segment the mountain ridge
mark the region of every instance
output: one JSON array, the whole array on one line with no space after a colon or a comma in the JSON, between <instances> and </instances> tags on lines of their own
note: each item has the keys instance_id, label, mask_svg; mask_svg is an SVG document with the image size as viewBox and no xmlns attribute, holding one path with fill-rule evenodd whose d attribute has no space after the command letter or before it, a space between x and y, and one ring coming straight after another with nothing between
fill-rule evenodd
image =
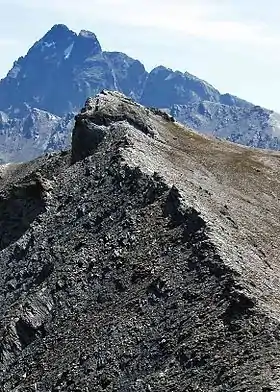
<instances>
[{"instance_id":1,"label":"mountain ridge","mask_svg":"<svg viewBox=\"0 0 280 392\"><path fill-rule=\"evenodd\" d=\"M125 57L130 61L139 63L147 79L149 75L164 73L164 76L170 79L176 77L176 75L182 78L186 77L195 84L201 85L205 85L205 96L201 98L209 98L209 91L212 91L214 100L218 100L219 95L222 97L222 101L226 100L234 102L236 106L238 103L252 105L245 101L229 94L220 94L218 90L208 83L187 72L174 71L170 68L167 68L162 65L155 67L149 74L145 69L144 65L138 61L120 52L103 52L100 44L95 34L86 30L81 30L79 34L77 34L69 29L66 25L58 24L52 27L45 35L32 46L25 57L21 57L18 61L15 62L17 68L21 62L27 58L39 49L41 52L50 51L46 56L41 56L45 59L52 60L53 54L53 47L57 49L55 60L59 59L60 60L66 57L67 61L71 57L73 49L78 46L79 48L79 63L83 58L83 50L87 57L103 54L108 55L118 54ZM84 38L88 38L89 44L85 49L81 47L79 37ZM147 105L146 98L142 98L139 96L134 98L139 100L145 105ZM18 76L19 69L14 69L12 75ZM1 95L0 97L0 105L1 109L5 109L1 100ZM73 48L68 52L66 56L65 53L73 44ZM5 78L0 81L0 91L2 94L1 85ZM39 107L39 109L48 110L50 109L46 107ZM64 112L58 112L54 114L60 115L65 113ZM129 91L122 91L127 95L129 95ZM79 110L82 103L75 109ZM75 64L75 52L74 54L74 66ZM88 97L87 96L83 96L84 100ZM179 105L180 101L174 103ZM11 101L8 106L13 105ZM11 72L9 70L7 77Z\"/></svg>"},{"instance_id":2,"label":"mountain ridge","mask_svg":"<svg viewBox=\"0 0 280 392\"><path fill-rule=\"evenodd\" d=\"M257 150L205 136L183 126L166 113L144 107L118 92L105 91L89 99L76 118L70 151L49 154L28 163L0 166L1 180L0 231L0 380L4 391L73 392L78 390L113 391L138 391L179 392L187 390L205 392L235 391L275 392L279 389L280 343L278 266L280 193L279 175L280 167L279 152Z\"/></svg>"},{"instance_id":3,"label":"mountain ridge","mask_svg":"<svg viewBox=\"0 0 280 392\"><path fill-rule=\"evenodd\" d=\"M222 94L210 84L186 72L175 71L160 65L148 73L141 62L130 57L123 53L103 51L95 34L83 29L77 34L64 25L56 25L30 48L26 56L16 61L6 77L0 81L0 109L8 118L6 125L0 126L0 158L13 161L28 160L52 150L69 147L71 127L67 119L71 113L78 113L87 97L98 94L102 89L117 90L145 105L162 109L173 114L183 123L203 133L210 134L253 147L280 149L279 134L280 124L277 113L259 107L227 93ZM32 131L25 132L28 113L27 106L31 110L35 108L49 113L50 122L48 126L51 136L42 131L43 118L39 121L35 134L39 135L39 139L33 139L32 144L28 136ZM59 117L59 125L50 118ZM209 110L201 111L202 106L210 106ZM259 116L254 115L255 108L259 108ZM220 110L213 109L215 104L219 105ZM50 138L58 143L47 143ZM56 133L57 126L60 131Z\"/></svg>"}]
</instances>

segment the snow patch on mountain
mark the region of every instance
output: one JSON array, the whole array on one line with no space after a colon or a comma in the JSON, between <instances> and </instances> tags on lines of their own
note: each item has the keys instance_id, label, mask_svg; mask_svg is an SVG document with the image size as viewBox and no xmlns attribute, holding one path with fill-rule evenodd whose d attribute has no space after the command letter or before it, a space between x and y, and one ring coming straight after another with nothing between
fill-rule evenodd
<instances>
[{"instance_id":1,"label":"snow patch on mountain","mask_svg":"<svg viewBox=\"0 0 280 392\"><path fill-rule=\"evenodd\" d=\"M68 46L68 47L64 52L64 58L65 60L68 59L72 51L74 45L74 41L72 44Z\"/></svg>"}]
</instances>

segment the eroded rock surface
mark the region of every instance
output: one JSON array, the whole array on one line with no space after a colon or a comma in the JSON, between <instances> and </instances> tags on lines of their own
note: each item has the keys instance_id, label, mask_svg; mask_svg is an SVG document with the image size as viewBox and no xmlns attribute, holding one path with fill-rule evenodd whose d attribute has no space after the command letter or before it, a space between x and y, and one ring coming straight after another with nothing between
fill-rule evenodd
<instances>
[{"instance_id":1,"label":"eroded rock surface","mask_svg":"<svg viewBox=\"0 0 280 392\"><path fill-rule=\"evenodd\" d=\"M279 207L280 186L277 180L280 168L279 154L251 150L225 142L208 139L180 126L174 119L159 111L146 109L118 93L106 91L89 100L76 120L71 151L48 155L27 164L1 166L0 213L7 239L0 253L0 379L3 391L154 391L158 392L193 391L213 392L236 391L278 391L280 386L279 321ZM16 197L20 202L22 228L14 237L7 234L11 225L11 214L6 214Z\"/></svg>"}]
</instances>

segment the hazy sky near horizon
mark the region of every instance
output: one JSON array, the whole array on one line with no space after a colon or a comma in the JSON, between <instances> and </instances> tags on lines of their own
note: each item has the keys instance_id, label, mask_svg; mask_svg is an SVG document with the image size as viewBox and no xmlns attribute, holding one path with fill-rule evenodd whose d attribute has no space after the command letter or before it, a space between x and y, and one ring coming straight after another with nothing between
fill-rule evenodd
<instances>
[{"instance_id":1,"label":"hazy sky near horizon","mask_svg":"<svg viewBox=\"0 0 280 392\"><path fill-rule=\"evenodd\" d=\"M85 29L92 31L96 34L104 50L122 51L142 61L148 70L161 64L171 68L189 72L207 81L224 93L229 92L252 102L280 112L280 26L279 22L280 10L280 0L119 0L0 0L1 21L0 30L0 48L1 52L0 71L0 78L4 77L12 66L14 60L25 54L35 41L41 38L54 24L63 23L76 32Z\"/></svg>"}]
</instances>

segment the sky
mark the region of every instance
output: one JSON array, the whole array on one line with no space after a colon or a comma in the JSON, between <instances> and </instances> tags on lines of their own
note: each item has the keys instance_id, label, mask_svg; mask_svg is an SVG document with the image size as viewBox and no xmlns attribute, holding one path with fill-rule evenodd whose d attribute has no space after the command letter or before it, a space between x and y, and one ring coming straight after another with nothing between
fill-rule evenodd
<instances>
[{"instance_id":1,"label":"sky","mask_svg":"<svg viewBox=\"0 0 280 392\"><path fill-rule=\"evenodd\" d=\"M0 78L4 78L17 57L23 56L36 40L40 39L54 24L63 23L76 32L86 28L96 34L104 50L121 51L140 60L148 71L161 64L176 70L187 71L207 81L224 93L228 92L254 103L280 112L280 25L279 21L280 11L280 0L122 0L0 0L1 23L0 28Z\"/></svg>"}]
</instances>

